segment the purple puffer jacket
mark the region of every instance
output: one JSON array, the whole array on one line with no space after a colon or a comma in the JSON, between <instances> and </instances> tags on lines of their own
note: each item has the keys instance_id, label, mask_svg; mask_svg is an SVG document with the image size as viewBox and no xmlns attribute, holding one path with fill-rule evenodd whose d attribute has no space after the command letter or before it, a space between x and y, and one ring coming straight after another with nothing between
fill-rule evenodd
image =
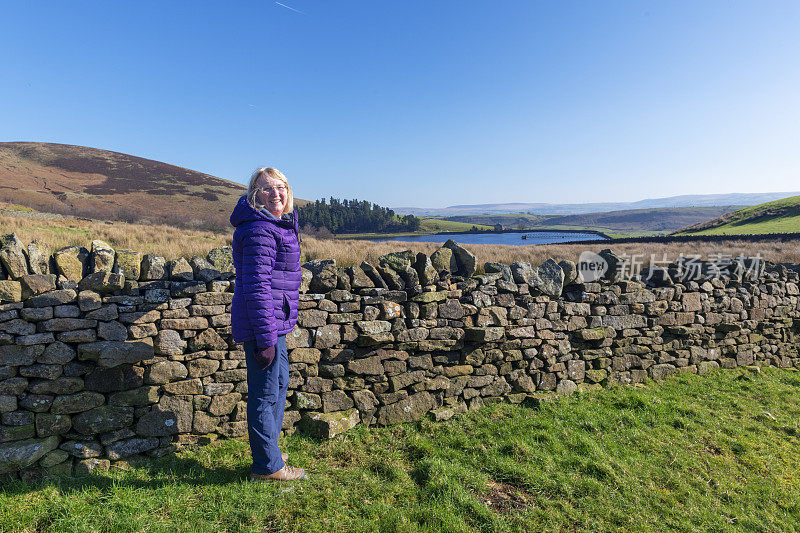
<instances>
[{"instance_id":1,"label":"purple puffer jacket","mask_svg":"<svg viewBox=\"0 0 800 533\"><path fill-rule=\"evenodd\" d=\"M289 220L273 218L251 206L246 197L242 195L229 220L235 228L232 246L235 271L235 286L231 312L232 335L236 343L255 339L259 350L275 345L278 336L289 333L295 326L298 314L298 298L301 279L299 237L297 210L292 213Z\"/></svg>"}]
</instances>

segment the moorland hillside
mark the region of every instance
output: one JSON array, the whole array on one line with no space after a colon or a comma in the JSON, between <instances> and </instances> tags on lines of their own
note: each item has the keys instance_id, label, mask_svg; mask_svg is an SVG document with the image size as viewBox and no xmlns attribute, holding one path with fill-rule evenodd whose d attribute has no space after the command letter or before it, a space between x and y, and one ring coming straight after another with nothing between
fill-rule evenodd
<instances>
[{"instance_id":1,"label":"moorland hillside","mask_svg":"<svg viewBox=\"0 0 800 533\"><path fill-rule=\"evenodd\" d=\"M31 142L0 142L0 200L46 212L80 216L103 220L119 220L131 222L166 224L184 228L227 229L230 212L236 201L245 190L243 185L200 172L161 162L107 150L62 144Z\"/></svg>"}]
</instances>

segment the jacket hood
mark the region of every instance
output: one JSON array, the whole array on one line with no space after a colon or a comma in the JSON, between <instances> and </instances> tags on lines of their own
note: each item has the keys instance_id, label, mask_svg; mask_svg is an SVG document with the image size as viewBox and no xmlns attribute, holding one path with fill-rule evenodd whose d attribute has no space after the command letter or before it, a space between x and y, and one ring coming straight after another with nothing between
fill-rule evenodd
<instances>
[{"instance_id":1,"label":"jacket hood","mask_svg":"<svg viewBox=\"0 0 800 533\"><path fill-rule=\"evenodd\" d=\"M241 196L230 217L230 222L232 226L237 227L243 223L255 221L260 221L272 223L285 228L292 229L300 241L299 220L297 210L293 210L288 220L283 218L278 219L268 216L259 210L252 207L248 201L246 195Z\"/></svg>"}]
</instances>

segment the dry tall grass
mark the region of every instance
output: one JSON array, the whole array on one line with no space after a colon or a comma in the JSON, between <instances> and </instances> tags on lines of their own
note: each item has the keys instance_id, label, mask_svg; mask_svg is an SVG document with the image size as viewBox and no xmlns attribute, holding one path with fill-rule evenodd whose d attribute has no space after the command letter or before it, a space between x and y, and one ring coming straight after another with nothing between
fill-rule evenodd
<instances>
[{"instance_id":1,"label":"dry tall grass","mask_svg":"<svg viewBox=\"0 0 800 533\"><path fill-rule=\"evenodd\" d=\"M38 237L54 250L69 245L88 246L95 239L104 240L116 248L132 249L160 255L170 259L195 255L205 256L212 248L231 244L231 234L177 229L173 227L83 220L79 219L49 220L31 219L8 215L0 217L0 233L5 234L15 232L25 244ZM715 254L754 256L758 254L770 261L800 263L800 248L793 242L784 243L777 240L754 243L733 239L719 242L669 243L634 243L610 245L601 241L595 244L562 244L517 246L505 245L463 245L477 256L480 269L487 260L508 264L521 259L537 266L549 258L576 260L582 251L588 250L596 252L609 247L619 254L635 255L646 267L652 257L659 262L665 257L669 261L675 261L680 254L699 254L704 260ZM302 245L303 261L314 259L335 259L338 266L358 265L364 260L375 264L379 256L394 251L409 250L430 254L441 246L435 243L416 243L396 241L375 242L354 240L322 240L306 235Z\"/></svg>"},{"instance_id":2,"label":"dry tall grass","mask_svg":"<svg viewBox=\"0 0 800 533\"><path fill-rule=\"evenodd\" d=\"M1 234L16 233L22 242L26 244L37 238L55 250L67 246L75 245L88 247L92 240L98 239L107 242L114 248L139 250L145 253L153 253L171 259L196 255L204 256L213 248L231 244L231 235L204 231L178 229L170 226L133 224L118 222L93 221L78 219L51 220L31 219L13 216L0 216L0 230Z\"/></svg>"}]
</instances>

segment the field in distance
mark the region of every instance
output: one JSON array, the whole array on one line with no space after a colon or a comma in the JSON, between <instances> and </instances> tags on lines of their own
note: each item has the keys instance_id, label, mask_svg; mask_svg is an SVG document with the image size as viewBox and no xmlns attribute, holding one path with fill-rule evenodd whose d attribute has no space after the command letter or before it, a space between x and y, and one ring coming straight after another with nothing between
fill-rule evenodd
<instances>
[{"instance_id":1,"label":"field in distance","mask_svg":"<svg viewBox=\"0 0 800 533\"><path fill-rule=\"evenodd\" d=\"M741 206L712 206L710 207L676 207L622 210L582 214L562 215L540 215L523 213L509 214L450 216L445 220L471 224L502 225L505 229L516 230L585 230L598 231L613 237L629 237L667 234L683 227L705 221L736 210Z\"/></svg>"},{"instance_id":2,"label":"field in distance","mask_svg":"<svg viewBox=\"0 0 800 533\"><path fill-rule=\"evenodd\" d=\"M711 220L686 227L675 234L681 235L727 235L785 233L800 232L800 195L744 208L725 214Z\"/></svg>"}]
</instances>

